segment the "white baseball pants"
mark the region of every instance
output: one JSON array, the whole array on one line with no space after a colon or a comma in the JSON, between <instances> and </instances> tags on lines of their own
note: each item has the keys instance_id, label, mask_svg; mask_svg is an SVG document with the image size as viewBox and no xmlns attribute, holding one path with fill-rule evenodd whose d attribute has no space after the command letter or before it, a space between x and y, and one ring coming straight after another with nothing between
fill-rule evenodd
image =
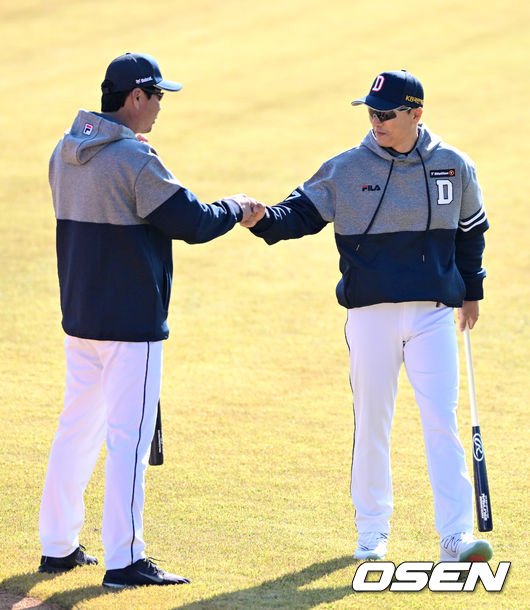
<instances>
[{"instance_id":1,"label":"white baseball pants","mask_svg":"<svg viewBox=\"0 0 530 610\"><path fill-rule=\"evenodd\" d=\"M393 506L393 496L390 457L390 436L400 369L403 363L420 411L429 476L433 492L436 531L443 537L455 532L473 532L473 488L466 464L464 450L459 439L456 416L459 384L458 355L453 309L431 302L406 302L402 303L386 303L349 310L345 330L350 356L350 375L354 407L354 442L352 462L351 495L355 510L356 527L359 533L376 531L388 533Z\"/></svg>"},{"instance_id":2,"label":"white baseball pants","mask_svg":"<svg viewBox=\"0 0 530 610\"><path fill-rule=\"evenodd\" d=\"M94 468L104 440L106 440L105 489L102 530L106 569L122 568L145 556L143 533L144 483L151 441L153 437L161 384L162 356L162 341L137 343L90 340L67 336L65 341L66 363L66 386L63 411L60 416L58 429L52 444L41 503L39 528L43 555L55 557L66 557L79 546L79 533L83 525L85 513L83 495Z\"/></svg>"}]
</instances>

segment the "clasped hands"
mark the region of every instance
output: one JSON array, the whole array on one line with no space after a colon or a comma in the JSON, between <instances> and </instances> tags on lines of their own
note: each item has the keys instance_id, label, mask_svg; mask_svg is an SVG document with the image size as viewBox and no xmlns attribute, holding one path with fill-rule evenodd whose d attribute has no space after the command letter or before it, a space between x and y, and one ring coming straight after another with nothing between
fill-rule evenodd
<instances>
[{"instance_id":1,"label":"clasped hands","mask_svg":"<svg viewBox=\"0 0 530 610\"><path fill-rule=\"evenodd\" d=\"M237 202L243 213L243 217L240 222L241 226L248 228L252 227L265 216L266 206L261 202L244 194L237 194L228 198Z\"/></svg>"}]
</instances>

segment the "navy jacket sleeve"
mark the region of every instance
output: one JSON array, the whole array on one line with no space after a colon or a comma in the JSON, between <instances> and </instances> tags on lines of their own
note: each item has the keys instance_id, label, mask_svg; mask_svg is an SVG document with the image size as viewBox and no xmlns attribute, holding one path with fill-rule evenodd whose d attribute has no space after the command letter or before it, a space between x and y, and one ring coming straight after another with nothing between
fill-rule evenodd
<instances>
[{"instance_id":1,"label":"navy jacket sleeve","mask_svg":"<svg viewBox=\"0 0 530 610\"><path fill-rule=\"evenodd\" d=\"M465 301L473 301L483 299L483 280L486 276L486 273L482 266L482 257L485 246L484 232L488 227L487 221L480 226L468 232L458 229L456 233L455 242L455 263L463 279L466 286L466 292Z\"/></svg>"},{"instance_id":2,"label":"navy jacket sleeve","mask_svg":"<svg viewBox=\"0 0 530 610\"><path fill-rule=\"evenodd\" d=\"M299 238L305 235L315 234L322 230L327 223L322 217L313 203L300 191L296 190L287 199L276 205L267 208L265 217L250 229L255 235L261 237L270 245L282 240Z\"/></svg>"},{"instance_id":3,"label":"navy jacket sleeve","mask_svg":"<svg viewBox=\"0 0 530 610\"><path fill-rule=\"evenodd\" d=\"M242 219L243 214L241 208L235 201L228 199L219 200L211 204L201 203L193 193L184 187L179 190L147 216L146 220L172 239L179 239L191 244L207 242L226 233L238 222Z\"/></svg>"}]
</instances>

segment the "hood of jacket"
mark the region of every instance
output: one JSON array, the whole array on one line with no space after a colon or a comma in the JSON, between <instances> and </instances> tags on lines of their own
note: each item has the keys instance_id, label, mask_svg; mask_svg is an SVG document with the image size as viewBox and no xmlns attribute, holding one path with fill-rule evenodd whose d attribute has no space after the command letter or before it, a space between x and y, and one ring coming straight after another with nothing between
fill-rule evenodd
<instances>
[{"instance_id":1,"label":"hood of jacket","mask_svg":"<svg viewBox=\"0 0 530 610\"><path fill-rule=\"evenodd\" d=\"M378 156L389 161L398 161L406 163L414 163L418 161L418 153L423 159L427 159L440 145L442 141L441 137L432 133L424 123L419 123L418 128L419 135L414 147L408 154L390 153L388 149L381 147L377 141L371 129L360 144Z\"/></svg>"},{"instance_id":2,"label":"hood of jacket","mask_svg":"<svg viewBox=\"0 0 530 610\"><path fill-rule=\"evenodd\" d=\"M110 120L101 115L81 109L69 130L65 132L61 145L61 157L65 163L73 165L82 165L90 160L105 147L113 142L124 139L135 139L136 137L133 131L121 123Z\"/></svg>"}]
</instances>

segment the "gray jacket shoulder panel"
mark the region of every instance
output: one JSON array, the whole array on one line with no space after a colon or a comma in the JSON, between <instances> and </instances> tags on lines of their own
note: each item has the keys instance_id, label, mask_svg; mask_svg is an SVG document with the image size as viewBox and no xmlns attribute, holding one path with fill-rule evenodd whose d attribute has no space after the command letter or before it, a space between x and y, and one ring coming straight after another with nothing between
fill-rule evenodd
<instances>
[{"instance_id":1,"label":"gray jacket shoulder panel","mask_svg":"<svg viewBox=\"0 0 530 610\"><path fill-rule=\"evenodd\" d=\"M49 178L57 219L123 225L145 224L144 218L181 188L181 185L165 166L150 146L137 140L132 131L123 125L109 121L92 113L80 111L70 131L66 133L54 151L50 163Z\"/></svg>"}]
</instances>

